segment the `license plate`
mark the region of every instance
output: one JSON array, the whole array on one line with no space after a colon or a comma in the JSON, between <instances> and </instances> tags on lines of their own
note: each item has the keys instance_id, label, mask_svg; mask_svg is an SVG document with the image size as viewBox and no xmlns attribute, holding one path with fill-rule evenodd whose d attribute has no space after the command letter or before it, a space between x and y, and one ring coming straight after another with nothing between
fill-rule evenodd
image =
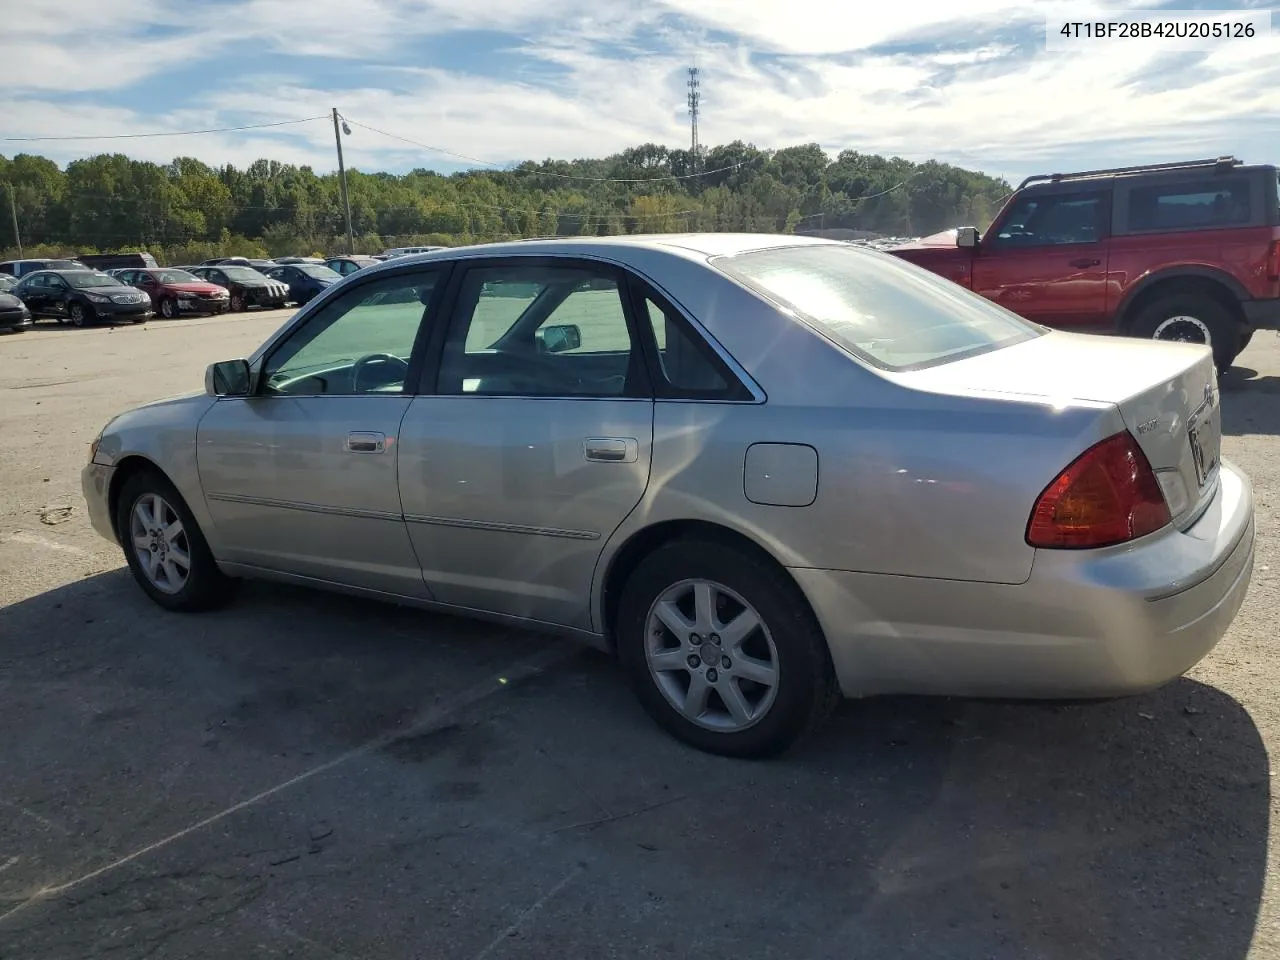
<instances>
[{"instance_id":1,"label":"license plate","mask_svg":"<svg viewBox=\"0 0 1280 960\"><path fill-rule=\"evenodd\" d=\"M1211 399L1206 401L1191 419L1188 429L1188 436L1194 465L1199 486L1203 487L1218 465L1218 451L1220 447L1220 426L1217 412Z\"/></svg>"}]
</instances>

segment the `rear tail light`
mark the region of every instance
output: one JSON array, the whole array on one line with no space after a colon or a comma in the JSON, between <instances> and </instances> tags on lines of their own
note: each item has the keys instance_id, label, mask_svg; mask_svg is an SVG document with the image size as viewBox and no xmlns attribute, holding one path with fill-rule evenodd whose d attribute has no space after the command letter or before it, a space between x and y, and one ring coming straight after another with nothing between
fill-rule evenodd
<instances>
[{"instance_id":1,"label":"rear tail light","mask_svg":"<svg viewBox=\"0 0 1280 960\"><path fill-rule=\"evenodd\" d=\"M1280 279L1280 238L1272 241L1270 248L1267 264L1267 275L1269 280L1276 280Z\"/></svg>"},{"instance_id":2,"label":"rear tail light","mask_svg":"<svg viewBox=\"0 0 1280 960\"><path fill-rule=\"evenodd\" d=\"M1126 431L1114 435L1090 448L1061 472L1037 498L1028 526L1026 539L1031 546L1041 548L1097 548L1126 542L1156 531L1171 522L1170 511L1154 472L1134 437Z\"/></svg>"}]
</instances>

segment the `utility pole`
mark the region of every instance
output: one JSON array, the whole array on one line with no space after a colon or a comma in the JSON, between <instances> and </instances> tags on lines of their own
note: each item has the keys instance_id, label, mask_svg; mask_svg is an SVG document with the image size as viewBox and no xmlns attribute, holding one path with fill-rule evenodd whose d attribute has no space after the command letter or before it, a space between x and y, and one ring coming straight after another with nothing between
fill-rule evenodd
<instances>
[{"instance_id":1,"label":"utility pole","mask_svg":"<svg viewBox=\"0 0 1280 960\"><path fill-rule=\"evenodd\" d=\"M698 67L689 67L687 84L688 90L687 101L689 114L691 122L691 151L696 169L700 159L700 146L698 126L701 94L700 89L700 71Z\"/></svg>"},{"instance_id":2,"label":"utility pole","mask_svg":"<svg viewBox=\"0 0 1280 960\"><path fill-rule=\"evenodd\" d=\"M333 107L332 111L340 179L341 196L344 208L345 216L348 255L354 254L354 245L351 214L343 154L341 137L340 120L337 108Z\"/></svg>"},{"instance_id":3,"label":"utility pole","mask_svg":"<svg viewBox=\"0 0 1280 960\"><path fill-rule=\"evenodd\" d=\"M18 251L19 259L24 256L19 230L19 224L16 210L15 191L12 182L6 183L6 191L8 195L15 241Z\"/></svg>"}]
</instances>

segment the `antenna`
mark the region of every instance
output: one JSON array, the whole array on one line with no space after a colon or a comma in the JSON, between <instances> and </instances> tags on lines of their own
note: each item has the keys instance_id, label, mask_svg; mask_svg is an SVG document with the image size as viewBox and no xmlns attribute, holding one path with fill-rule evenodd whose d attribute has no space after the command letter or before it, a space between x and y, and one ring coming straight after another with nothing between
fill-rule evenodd
<instances>
[{"instance_id":1,"label":"antenna","mask_svg":"<svg viewBox=\"0 0 1280 960\"><path fill-rule=\"evenodd\" d=\"M687 85L688 89L687 102L691 125L691 151L696 165L700 157L700 147L698 125L701 98L700 87L700 71L698 67L689 67Z\"/></svg>"}]
</instances>

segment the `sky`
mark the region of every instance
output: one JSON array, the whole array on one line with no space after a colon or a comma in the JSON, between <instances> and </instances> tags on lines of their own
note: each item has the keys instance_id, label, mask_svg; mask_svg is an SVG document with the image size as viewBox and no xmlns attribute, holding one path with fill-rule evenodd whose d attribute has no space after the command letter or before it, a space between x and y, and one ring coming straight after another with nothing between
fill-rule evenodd
<instances>
[{"instance_id":1,"label":"sky","mask_svg":"<svg viewBox=\"0 0 1280 960\"><path fill-rule=\"evenodd\" d=\"M400 173L420 166L444 172L537 159L604 156L646 141L687 147L686 67L698 66L702 80L701 140L707 146L739 139L769 149L816 141L833 156L842 150L939 160L1013 179L1032 173L1233 154L1248 162L1280 162L1280 6L1270 3L1131 0L1127 3L954 0L534 0L306 0L64 0L26 6L0 31L0 154L39 153L60 162L109 151L162 162L180 155L242 166L263 157L329 171L336 167L331 107L352 121L343 146L348 167ZM1193 9L1274 12L1274 34L1221 42L1212 50L1183 50L1159 38L1083 43L1070 50L1046 49L1046 20L1089 21L1127 10ZM306 122L233 133L98 140L13 141L15 137L78 137L208 129L293 120Z\"/></svg>"}]
</instances>

